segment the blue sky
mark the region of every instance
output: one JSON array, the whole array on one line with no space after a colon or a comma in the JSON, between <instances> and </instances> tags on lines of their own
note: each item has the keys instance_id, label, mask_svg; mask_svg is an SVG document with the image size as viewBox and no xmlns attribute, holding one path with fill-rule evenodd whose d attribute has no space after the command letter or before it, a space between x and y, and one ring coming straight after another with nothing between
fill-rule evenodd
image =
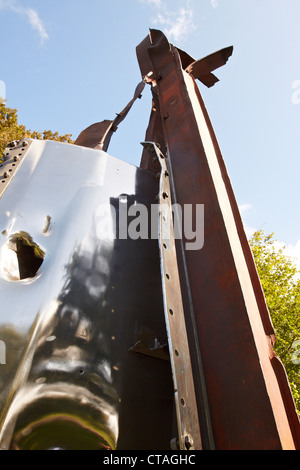
<instances>
[{"instance_id":1,"label":"blue sky","mask_svg":"<svg viewBox=\"0 0 300 470\"><path fill-rule=\"evenodd\" d=\"M171 42L197 59L224 47L234 45L234 52L227 64L216 73L220 80L213 88L207 89L199 83L199 87L204 99L216 133L242 215L247 233L260 228L267 233L275 232L275 238L288 247L288 253L300 259L300 224L298 207L300 198L300 142L299 135L300 113L300 0L38 0L0 0L0 46L1 50L0 93L5 94L7 105L18 109L19 122L32 130L50 129L63 134L70 133L75 138L88 125L106 119L112 119L130 100L141 77L136 57L135 49L153 27L162 30ZM127 118L120 126L109 147L109 154L139 166L141 147L150 114L151 92L147 85L141 100L137 101Z\"/></svg>"}]
</instances>

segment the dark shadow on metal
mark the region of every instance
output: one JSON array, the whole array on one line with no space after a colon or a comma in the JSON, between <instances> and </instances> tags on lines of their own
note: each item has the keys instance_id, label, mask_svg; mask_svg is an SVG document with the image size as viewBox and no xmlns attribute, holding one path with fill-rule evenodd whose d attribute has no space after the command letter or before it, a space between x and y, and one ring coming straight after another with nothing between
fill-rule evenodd
<instances>
[{"instance_id":1,"label":"dark shadow on metal","mask_svg":"<svg viewBox=\"0 0 300 470\"><path fill-rule=\"evenodd\" d=\"M75 245L68 243L69 257L61 275L57 274L59 259L49 251L46 272L52 267L51 283L61 285L56 299L48 296L41 287L34 292L41 297L46 310L37 324L33 323L30 344L27 335L21 343L16 341L18 324L9 332L3 328L3 322L11 321L5 310L0 327L6 341L10 346L10 339L21 358L17 363L18 371L13 371L10 362L7 366L8 370L7 385L12 387L11 397L2 406L1 448L16 450L45 450L50 449L89 450L169 450L171 441L177 434L172 376L169 358L167 334L164 315L158 241L149 235L145 238L131 239L123 230L129 230L133 218L128 213L128 207L140 204L147 208L149 216L148 227L151 231L151 205L156 203L158 180L151 172L122 163L110 156L88 151L86 157L107 159L105 178L100 188L76 188L76 197L73 202L76 211L71 219L73 224L84 225L83 231L78 230ZM115 230L101 238L100 219L96 217L95 209L103 201L103 197L115 218ZM30 284L13 283L17 291L30 288ZM116 188L131 187L131 192L116 194ZM57 220L54 213L54 223L62 229L63 221ZM91 218L85 219L83 215L92 210ZM120 216L125 223L120 234ZM28 190L27 194L28 204L33 201ZM13 239L16 244L21 238L20 234ZM28 235L27 244L34 244ZM91 220L85 225L82 220Z\"/></svg>"}]
</instances>

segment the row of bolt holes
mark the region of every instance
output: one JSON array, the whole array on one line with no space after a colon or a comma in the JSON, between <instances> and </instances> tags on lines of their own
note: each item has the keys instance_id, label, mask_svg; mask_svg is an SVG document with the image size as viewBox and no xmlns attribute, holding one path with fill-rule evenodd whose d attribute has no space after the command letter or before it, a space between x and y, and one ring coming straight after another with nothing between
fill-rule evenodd
<instances>
[{"instance_id":1,"label":"row of bolt holes","mask_svg":"<svg viewBox=\"0 0 300 470\"><path fill-rule=\"evenodd\" d=\"M185 406L185 401L183 397L181 397L180 401L182 406ZM162 195L165 200L168 196L169 195L165 192L164 191ZM179 351L176 349L174 350L175 354L178 358L179 354ZM170 307L169 311L170 315L174 315L174 313L172 309ZM166 272L166 277L169 281L170 278L170 275L167 273ZM163 242L163 246L166 250L167 249L167 245L164 243ZM167 171L165 171L165 176L168 177L169 175ZM160 156L163 158L164 158L162 155ZM164 216L163 219L165 220Z\"/></svg>"},{"instance_id":2,"label":"row of bolt holes","mask_svg":"<svg viewBox=\"0 0 300 470\"><path fill-rule=\"evenodd\" d=\"M183 407L184 405L185 407L185 401L183 397L181 397L180 401ZM168 196L169 195L165 192L164 191L162 195L165 200ZM179 356L179 352L176 348L174 351L176 356L178 357ZM172 309L170 307L169 311L170 315L174 315L174 313ZM166 272L166 277L169 281L170 278L170 275L167 273ZM163 242L163 246L166 250L167 249L167 245L164 243ZM167 171L165 171L165 176L167 177L169 176ZM165 220L165 217L162 218ZM162 157L163 159L163 156Z\"/></svg>"},{"instance_id":3,"label":"row of bolt holes","mask_svg":"<svg viewBox=\"0 0 300 470\"><path fill-rule=\"evenodd\" d=\"M5 175L3 180L2 178L2 183L5 183L6 181ZM7 171L11 172L14 170L10 169ZM12 166L15 166L15 164L12 164ZM2 166L1 164L0 167Z\"/></svg>"},{"instance_id":4,"label":"row of bolt holes","mask_svg":"<svg viewBox=\"0 0 300 470\"><path fill-rule=\"evenodd\" d=\"M183 397L181 397L180 401L183 407L184 405L185 407L185 401ZM176 356L178 357L179 356L179 352L176 348L174 351ZM174 315L174 312L170 307L169 311L170 315ZM166 277L169 281L170 277L170 276L167 272L166 274ZM167 249L167 245L164 243L163 242L163 246L166 250Z\"/></svg>"},{"instance_id":5,"label":"row of bolt holes","mask_svg":"<svg viewBox=\"0 0 300 470\"><path fill-rule=\"evenodd\" d=\"M163 197L165 200L168 196L169 195L165 192L163 192ZM185 401L184 398L181 398L181 403L183 407L185 405ZM179 352L176 348L174 351L176 356L178 357L179 356ZM170 315L174 315L174 313L172 309L170 307L169 311ZM166 272L166 277L169 281L170 278L170 275L167 273ZM164 243L163 242L163 246L166 250L167 249L167 245ZM166 171L165 170L165 174L166 178L168 176L168 172ZM165 220L165 217L162 218Z\"/></svg>"},{"instance_id":6,"label":"row of bolt holes","mask_svg":"<svg viewBox=\"0 0 300 470\"><path fill-rule=\"evenodd\" d=\"M2 183L6 183L6 179L4 175L4 180L3 178ZM3 162L0 166L0 168L6 164L4 163ZM15 162L14 164L13 162L11 166L16 166ZM11 167L8 171L13 171ZM23 154L19 153L19 157L20 156ZM9 155L9 153L6 153L6 155ZM22 150L24 150L23 148Z\"/></svg>"},{"instance_id":7,"label":"row of bolt holes","mask_svg":"<svg viewBox=\"0 0 300 470\"><path fill-rule=\"evenodd\" d=\"M0 164L0 168L4 166L5 165L5 161L4 163ZM2 178L2 183L5 183L6 181L5 176L3 180ZM9 152L8 151L5 155L5 156L9 156ZM7 171L11 172L14 170L10 169ZM22 156L22 153L19 153L18 156ZM25 149L26 148L22 148L21 151L24 151ZM14 166L17 164L13 163L12 166Z\"/></svg>"}]
</instances>

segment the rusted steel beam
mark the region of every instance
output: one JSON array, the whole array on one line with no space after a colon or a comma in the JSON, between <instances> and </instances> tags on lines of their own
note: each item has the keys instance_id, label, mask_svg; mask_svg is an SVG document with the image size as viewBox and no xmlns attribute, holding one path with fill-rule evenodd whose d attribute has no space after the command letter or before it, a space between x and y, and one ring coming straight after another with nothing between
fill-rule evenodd
<instances>
[{"instance_id":1,"label":"rusted steel beam","mask_svg":"<svg viewBox=\"0 0 300 470\"><path fill-rule=\"evenodd\" d=\"M153 106L146 139L155 141L167 150L174 201L183 207L187 204L205 204L204 246L198 250L187 250L182 242L178 244L178 255L186 318L197 399L200 426L204 448L229 449L300 449L299 421L283 365L273 351L275 336L254 262L243 227L238 208L226 169L214 132L193 74L197 67L189 67L189 57L171 45L160 31L151 30L149 36L136 48L142 76L150 78L153 95ZM153 163L144 150L141 166L153 170Z\"/></svg>"}]
</instances>

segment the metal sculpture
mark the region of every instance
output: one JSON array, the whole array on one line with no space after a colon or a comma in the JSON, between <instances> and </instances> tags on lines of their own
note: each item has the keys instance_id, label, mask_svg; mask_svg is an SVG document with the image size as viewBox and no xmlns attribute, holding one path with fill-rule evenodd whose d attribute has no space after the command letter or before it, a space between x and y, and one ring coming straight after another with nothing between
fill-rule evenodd
<instances>
[{"instance_id":1,"label":"metal sculpture","mask_svg":"<svg viewBox=\"0 0 300 470\"><path fill-rule=\"evenodd\" d=\"M2 357L0 368L0 445L2 449L156 449L200 450L205 449L300 449L299 421L284 368L273 350L275 336L255 266L223 159L195 79L210 87L219 81L212 72L226 63L233 50L229 47L198 61L171 44L160 31L152 30L136 49L142 77L131 101L115 119L94 124L80 134L74 145L26 139L11 143L6 149L0 175L1 204L0 223L2 238L0 249L0 334ZM151 87L153 102L139 169L106 154L112 135L146 85ZM183 210L191 209L191 217L204 209L203 237L196 241L187 236L182 226Z\"/></svg>"}]
</instances>

